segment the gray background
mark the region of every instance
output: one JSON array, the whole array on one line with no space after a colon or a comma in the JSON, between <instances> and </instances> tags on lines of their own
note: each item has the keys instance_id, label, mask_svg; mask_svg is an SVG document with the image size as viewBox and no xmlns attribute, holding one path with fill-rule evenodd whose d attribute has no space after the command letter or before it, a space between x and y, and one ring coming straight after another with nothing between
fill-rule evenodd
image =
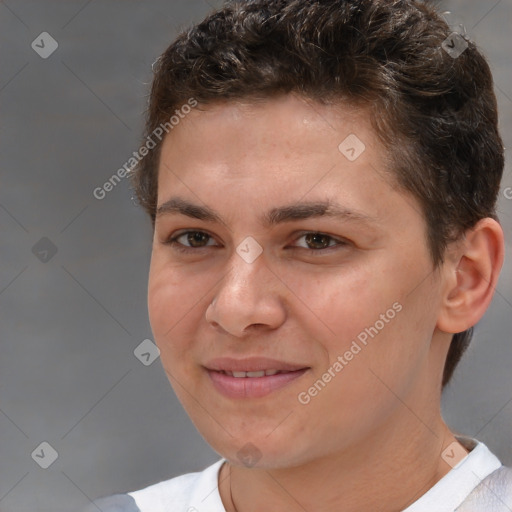
<instances>
[{"instance_id":1,"label":"gray background","mask_svg":"<svg viewBox=\"0 0 512 512\"><path fill-rule=\"evenodd\" d=\"M93 198L93 189L103 184L138 149L153 62L183 26L202 17L220 2L146 0L44 1L0 0L0 150L1 158L0 195L0 510L4 512L65 511L78 509L94 497L139 488L182 473L199 470L219 459L194 429L171 390L159 360L146 367L132 353L143 340L152 337L147 317L146 289L151 237L150 222L134 203L126 179L102 200ZM511 465L512 386L510 378L512 297L509 253L492 306L476 330L476 337L444 397L443 412L453 429L482 439L505 463ZM512 116L512 1L444 1L448 20L459 32L461 23L490 59L495 79L505 146L511 148ZM510 254L512 234L512 201L504 198L505 187L512 187L509 149L499 208ZM47 469L40 468L30 455L45 440L58 452L58 459ZM45 30L60 44L50 58L42 59L30 45ZM31 251L42 237L48 237L58 250L46 263Z\"/></svg>"}]
</instances>

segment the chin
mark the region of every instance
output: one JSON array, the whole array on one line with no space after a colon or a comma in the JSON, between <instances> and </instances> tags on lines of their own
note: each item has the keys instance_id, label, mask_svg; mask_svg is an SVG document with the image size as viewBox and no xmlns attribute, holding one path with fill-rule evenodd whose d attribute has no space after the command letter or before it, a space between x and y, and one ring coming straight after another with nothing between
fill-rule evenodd
<instances>
[{"instance_id":1,"label":"chin","mask_svg":"<svg viewBox=\"0 0 512 512\"><path fill-rule=\"evenodd\" d=\"M206 442L221 456L226 459L234 466L258 469L282 469L299 465L305 462L308 457L304 454L299 452L295 436L290 433L283 432L282 436L271 438L273 436L261 435L261 429L258 433L248 432L246 436L232 437L224 431L221 438L211 434L207 435L201 434Z\"/></svg>"}]
</instances>

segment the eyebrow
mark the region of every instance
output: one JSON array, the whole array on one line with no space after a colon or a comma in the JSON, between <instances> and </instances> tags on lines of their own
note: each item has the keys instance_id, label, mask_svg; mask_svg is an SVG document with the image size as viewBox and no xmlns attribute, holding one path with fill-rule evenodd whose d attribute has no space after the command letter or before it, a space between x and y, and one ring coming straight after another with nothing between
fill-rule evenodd
<instances>
[{"instance_id":1,"label":"eyebrow","mask_svg":"<svg viewBox=\"0 0 512 512\"><path fill-rule=\"evenodd\" d=\"M304 202L300 202L270 209L269 211L259 218L260 223L267 228L283 223L321 217L326 217L349 221L353 221L367 223L375 223L377 219L360 211L352 210L333 203L329 200L320 200L322 201ZM157 207L156 216L173 214L178 215L182 215L208 222L215 222L225 224L221 216L209 207L192 203L187 200L180 197L172 197Z\"/></svg>"}]
</instances>

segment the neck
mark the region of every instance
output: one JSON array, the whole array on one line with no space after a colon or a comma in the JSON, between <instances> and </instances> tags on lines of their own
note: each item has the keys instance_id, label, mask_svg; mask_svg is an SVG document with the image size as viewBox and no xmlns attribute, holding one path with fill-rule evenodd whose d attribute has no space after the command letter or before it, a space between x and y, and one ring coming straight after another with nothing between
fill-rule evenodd
<instances>
[{"instance_id":1,"label":"neck","mask_svg":"<svg viewBox=\"0 0 512 512\"><path fill-rule=\"evenodd\" d=\"M292 512L308 510L319 512L372 512L376 510L383 512L402 510L415 501L447 473L451 468L441 457L441 453L455 438L439 416L433 427L428 428L416 418L414 428L409 421L403 429L392 428L380 429L378 439L364 439L358 445L334 454L313 460L292 468L264 469L224 465L219 480L219 489L227 512L255 512L269 508L270 503L273 510L284 509Z\"/></svg>"}]
</instances>

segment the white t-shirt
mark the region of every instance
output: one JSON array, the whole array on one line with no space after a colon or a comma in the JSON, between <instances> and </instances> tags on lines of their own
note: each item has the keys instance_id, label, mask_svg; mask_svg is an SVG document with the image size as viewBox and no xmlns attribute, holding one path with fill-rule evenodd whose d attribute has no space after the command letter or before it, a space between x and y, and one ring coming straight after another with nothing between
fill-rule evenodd
<instances>
[{"instance_id":1,"label":"white t-shirt","mask_svg":"<svg viewBox=\"0 0 512 512\"><path fill-rule=\"evenodd\" d=\"M218 478L219 470L226 459L221 459L200 472L185 474L150 486L146 488L128 493L134 500L141 512L225 512L218 489ZM467 456L463 459L427 492L407 508L402 512L454 512L483 479L502 466L501 461L482 443L468 438L456 437L461 443L471 450Z\"/></svg>"}]
</instances>

